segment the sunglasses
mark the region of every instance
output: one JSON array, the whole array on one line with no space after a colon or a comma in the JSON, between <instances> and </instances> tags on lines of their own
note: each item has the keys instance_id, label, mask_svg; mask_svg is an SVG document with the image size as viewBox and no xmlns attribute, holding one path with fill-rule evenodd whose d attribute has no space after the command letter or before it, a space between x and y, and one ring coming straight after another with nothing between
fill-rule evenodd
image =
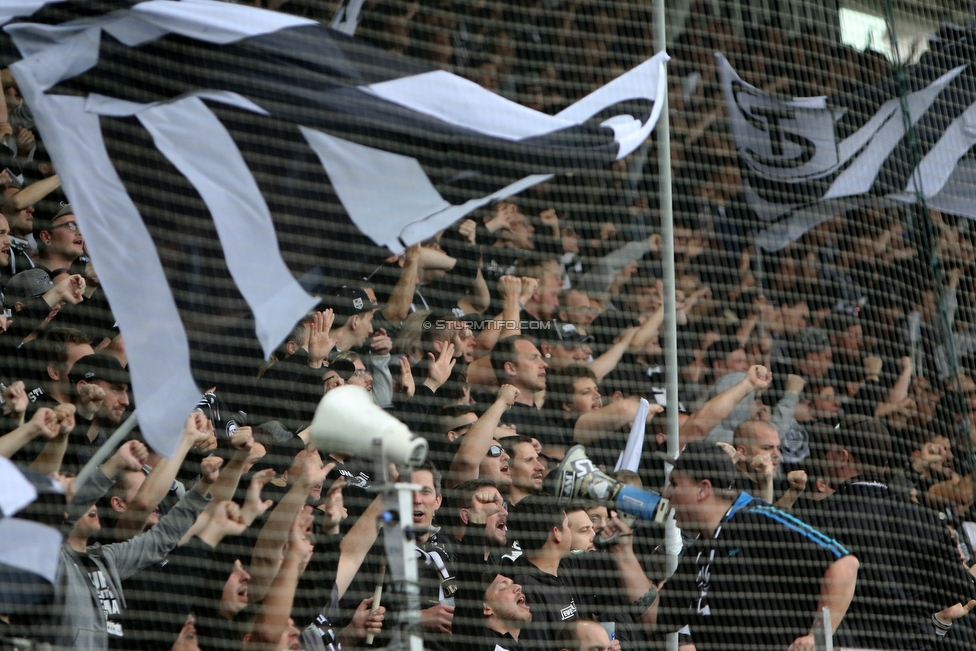
<instances>
[{"instance_id":1,"label":"sunglasses","mask_svg":"<svg viewBox=\"0 0 976 651\"><path fill-rule=\"evenodd\" d=\"M496 458L501 456L503 450L502 446L498 445L490 445L488 452L488 456Z\"/></svg>"}]
</instances>

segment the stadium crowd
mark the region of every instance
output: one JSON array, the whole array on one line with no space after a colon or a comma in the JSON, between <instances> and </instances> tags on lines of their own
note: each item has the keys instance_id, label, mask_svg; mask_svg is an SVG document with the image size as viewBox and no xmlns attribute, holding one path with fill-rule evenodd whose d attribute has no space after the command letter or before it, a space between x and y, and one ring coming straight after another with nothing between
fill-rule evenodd
<instances>
[{"instance_id":1,"label":"stadium crowd","mask_svg":"<svg viewBox=\"0 0 976 651\"><path fill-rule=\"evenodd\" d=\"M975 642L968 612L976 605L976 520L971 429L976 413L976 249L965 221L931 211L933 234L928 244L901 211L863 207L827 220L778 253L759 251L750 240L758 226L745 201L712 53L722 50L750 83L802 96L837 93L877 81L889 72L884 57L771 26L740 37L727 20L694 3L669 70L674 163L680 457L666 456L663 271L653 163L642 164L638 152L606 172L561 177L478 212L435 237L386 260L365 260L356 280L331 288L264 365L215 381L186 420L176 456L163 458L134 434L81 486L73 478L133 410L125 346L76 221L9 69L0 74L5 103L0 103L0 283L5 311L0 318L1 452L40 488L41 497L19 515L59 527L65 535L53 588L8 570L0 549L0 647L146 651L327 650L390 644L407 602L384 548L376 460L312 446L310 425L321 396L351 384L429 443L425 464L386 471L415 485L412 518L420 576L420 626L427 648L508 651L613 651L663 647L664 634L679 632L683 650L813 650L816 616L828 605L837 646L864 649L968 649ZM360 35L374 44L459 73L531 108L553 113L653 53L649 13L625 3L577 2L553 15L539 0L527 3L365 3ZM667 572L663 526L653 518L658 492L669 500L682 534L678 569ZM651 401L637 469L615 470L643 397ZM318 2L271 2L272 7L328 20Z\"/></svg>"}]
</instances>

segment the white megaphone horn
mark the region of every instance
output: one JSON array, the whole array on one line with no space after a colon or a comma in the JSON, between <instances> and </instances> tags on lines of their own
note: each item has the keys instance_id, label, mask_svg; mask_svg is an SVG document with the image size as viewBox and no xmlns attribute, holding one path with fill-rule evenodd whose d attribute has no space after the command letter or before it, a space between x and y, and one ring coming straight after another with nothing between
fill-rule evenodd
<instances>
[{"instance_id":1,"label":"white megaphone horn","mask_svg":"<svg viewBox=\"0 0 976 651\"><path fill-rule=\"evenodd\" d=\"M428 446L425 439L413 435L407 426L375 404L367 391L360 386L348 385L331 389L321 400L316 410L311 426L311 441L321 452L347 452L367 459L375 455L374 440L381 439L385 461L406 466L416 466L422 463L426 457Z\"/></svg>"}]
</instances>

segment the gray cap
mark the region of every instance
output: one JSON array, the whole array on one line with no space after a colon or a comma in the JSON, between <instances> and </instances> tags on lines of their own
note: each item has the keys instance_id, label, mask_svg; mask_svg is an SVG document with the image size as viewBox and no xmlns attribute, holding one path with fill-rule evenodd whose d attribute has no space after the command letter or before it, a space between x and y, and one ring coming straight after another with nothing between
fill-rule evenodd
<instances>
[{"instance_id":1,"label":"gray cap","mask_svg":"<svg viewBox=\"0 0 976 651\"><path fill-rule=\"evenodd\" d=\"M51 222L65 215L74 214L73 208L71 207L70 203L65 203L67 204L63 204L59 211L53 216Z\"/></svg>"},{"instance_id":2,"label":"gray cap","mask_svg":"<svg viewBox=\"0 0 976 651\"><path fill-rule=\"evenodd\" d=\"M39 268L35 268L20 272L11 277L4 289L4 306L12 308L16 302L24 302L42 295L55 286L46 270Z\"/></svg>"}]
</instances>

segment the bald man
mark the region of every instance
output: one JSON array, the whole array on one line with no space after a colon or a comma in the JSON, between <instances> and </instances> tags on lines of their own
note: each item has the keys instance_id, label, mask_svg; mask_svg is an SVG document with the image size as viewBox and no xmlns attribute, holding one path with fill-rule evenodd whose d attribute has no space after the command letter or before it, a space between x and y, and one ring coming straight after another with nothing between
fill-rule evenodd
<instances>
[{"instance_id":1,"label":"bald man","mask_svg":"<svg viewBox=\"0 0 976 651\"><path fill-rule=\"evenodd\" d=\"M555 641L560 651L620 651L620 644L615 640L611 640L607 632L601 624L593 620L587 619L580 619L567 623L565 629L559 632Z\"/></svg>"},{"instance_id":2,"label":"bald man","mask_svg":"<svg viewBox=\"0 0 976 651\"><path fill-rule=\"evenodd\" d=\"M740 423L734 432L733 445L736 454L733 460L741 475L735 488L748 492L755 497L763 499L772 504L774 495L774 482L780 461L780 438L777 430L768 423L760 420L747 420Z\"/></svg>"}]
</instances>

